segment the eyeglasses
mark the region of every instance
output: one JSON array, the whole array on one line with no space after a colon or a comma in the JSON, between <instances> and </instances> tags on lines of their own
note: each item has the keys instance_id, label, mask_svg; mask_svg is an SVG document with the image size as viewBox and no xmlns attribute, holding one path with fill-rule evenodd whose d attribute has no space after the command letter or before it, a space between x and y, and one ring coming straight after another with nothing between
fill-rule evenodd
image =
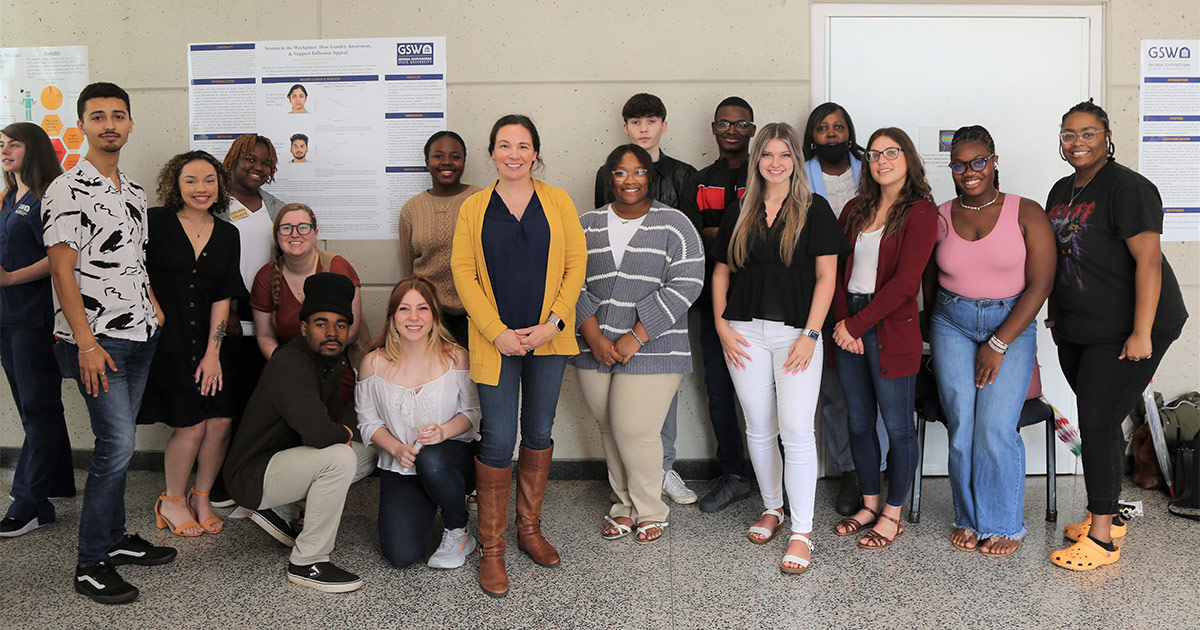
<instances>
[{"instance_id":1,"label":"eyeglasses","mask_svg":"<svg viewBox=\"0 0 1200 630\"><path fill-rule=\"evenodd\" d=\"M878 161L881 156L885 157L890 160L894 160L899 156L903 149L896 147L892 147L882 150L884 151L866 151L865 154L866 160L871 163Z\"/></svg>"},{"instance_id":2,"label":"eyeglasses","mask_svg":"<svg viewBox=\"0 0 1200 630\"><path fill-rule=\"evenodd\" d=\"M278 234L285 236L291 235L294 232L300 235L307 235L315 229L315 225L311 223L300 223L296 224L280 224L278 227Z\"/></svg>"},{"instance_id":3,"label":"eyeglasses","mask_svg":"<svg viewBox=\"0 0 1200 630\"><path fill-rule=\"evenodd\" d=\"M632 174L634 177L643 178L648 175L648 169L640 168L635 170L631 173L624 170L618 169L611 171L611 175L616 179L622 179L626 178Z\"/></svg>"},{"instance_id":4,"label":"eyeglasses","mask_svg":"<svg viewBox=\"0 0 1200 630\"><path fill-rule=\"evenodd\" d=\"M967 162L956 161L950 162L948 166L954 175L961 175L966 172L968 165L972 171L981 172L987 167L988 161L995 155L994 153L985 157L974 159Z\"/></svg>"},{"instance_id":5,"label":"eyeglasses","mask_svg":"<svg viewBox=\"0 0 1200 630\"><path fill-rule=\"evenodd\" d=\"M1102 135L1106 130L1099 131L1090 129L1078 133L1065 131L1058 134L1060 141L1064 145L1073 143L1076 139L1081 138L1084 140L1089 142L1095 139L1098 135Z\"/></svg>"},{"instance_id":6,"label":"eyeglasses","mask_svg":"<svg viewBox=\"0 0 1200 630\"><path fill-rule=\"evenodd\" d=\"M722 132L728 131L731 126L738 132L746 132L753 126L753 122L745 120L733 121L719 120L712 123L717 131Z\"/></svg>"}]
</instances>

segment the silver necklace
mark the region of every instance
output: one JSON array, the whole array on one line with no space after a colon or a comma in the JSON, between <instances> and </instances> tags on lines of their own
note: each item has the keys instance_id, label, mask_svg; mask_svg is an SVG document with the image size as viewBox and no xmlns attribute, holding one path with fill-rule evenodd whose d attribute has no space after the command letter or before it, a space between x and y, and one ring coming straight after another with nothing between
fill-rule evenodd
<instances>
[{"instance_id":1,"label":"silver necklace","mask_svg":"<svg viewBox=\"0 0 1200 630\"><path fill-rule=\"evenodd\" d=\"M1091 182L1103 167L1107 164L1107 159L1096 172L1081 186L1071 194L1068 204L1068 208L1074 205L1075 200ZM1074 176L1073 178L1073 184L1078 184Z\"/></svg>"},{"instance_id":2,"label":"silver necklace","mask_svg":"<svg viewBox=\"0 0 1200 630\"><path fill-rule=\"evenodd\" d=\"M207 224L207 222L201 222L200 227L196 229L196 233L195 238L200 239L204 228ZM186 220L189 225L194 228L195 225L190 218L182 214L178 215L183 219Z\"/></svg>"},{"instance_id":3,"label":"silver necklace","mask_svg":"<svg viewBox=\"0 0 1200 630\"><path fill-rule=\"evenodd\" d=\"M968 205L963 201L963 197L960 195L958 200L962 208L978 211L995 203L1000 195L999 191L997 190L993 199L984 204L977 206L972 206Z\"/></svg>"}]
</instances>

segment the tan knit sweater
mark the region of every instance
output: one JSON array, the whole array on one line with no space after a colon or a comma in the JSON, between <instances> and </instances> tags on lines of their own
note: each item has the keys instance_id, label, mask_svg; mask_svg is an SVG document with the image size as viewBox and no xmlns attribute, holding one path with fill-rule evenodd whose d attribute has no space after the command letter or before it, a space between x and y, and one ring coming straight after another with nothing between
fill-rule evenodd
<instances>
[{"instance_id":1,"label":"tan knit sweater","mask_svg":"<svg viewBox=\"0 0 1200 630\"><path fill-rule=\"evenodd\" d=\"M465 310L456 292L450 266L452 243L460 205L468 197L483 189L469 184L466 190L452 197L435 197L426 190L409 199L402 208L399 219L399 244L402 269L405 274L416 273L427 277L435 287L445 312L451 314L464 314Z\"/></svg>"}]
</instances>

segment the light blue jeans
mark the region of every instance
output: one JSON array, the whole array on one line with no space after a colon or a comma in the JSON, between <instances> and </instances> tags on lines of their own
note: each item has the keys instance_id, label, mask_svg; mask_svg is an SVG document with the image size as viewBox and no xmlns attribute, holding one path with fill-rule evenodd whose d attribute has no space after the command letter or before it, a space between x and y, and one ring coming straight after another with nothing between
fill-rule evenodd
<instances>
[{"instance_id":1,"label":"light blue jeans","mask_svg":"<svg viewBox=\"0 0 1200 630\"><path fill-rule=\"evenodd\" d=\"M994 382L981 388L975 386L975 367L977 353L1010 314L1020 296L998 299L971 299L941 289L937 296L930 326L934 373L937 380L940 399L948 421L949 447L949 470L955 514L954 527L973 531L981 540L993 537L1020 540L1026 533L1023 517L1025 478L1025 450L1017 427L1036 361L1036 324L1032 323L1016 339L1011 340Z\"/></svg>"}]
</instances>

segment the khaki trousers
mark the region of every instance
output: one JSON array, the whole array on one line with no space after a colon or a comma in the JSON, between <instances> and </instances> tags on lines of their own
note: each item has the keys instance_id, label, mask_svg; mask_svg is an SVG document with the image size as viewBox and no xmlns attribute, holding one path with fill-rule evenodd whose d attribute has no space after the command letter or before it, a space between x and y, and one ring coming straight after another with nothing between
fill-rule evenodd
<instances>
[{"instance_id":1,"label":"khaki trousers","mask_svg":"<svg viewBox=\"0 0 1200 630\"><path fill-rule=\"evenodd\" d=\"M619 500L610 510L610 517L628 517L636 522L666 520L670 509L661 497L663 473L661 432L666 414L682 379L682 374L646 374L602 373L596 370L578 369L577 373L586 403L598 422L604 448L610 485Z\"/></svg>"},{"instance_id":2,"label":"khaki trousers","mask_svg":"<svg viewBox=\"0 0 1200 630\"><path fill-rule=\"evenodd\" d=\"M297 518L299 509L296 503L305 500L305 522L290 556L291 563L302 565L328 561L336 538L347 492L352 483L368 475L375 467L376 453L373 447L367 447L357 441L349 445L339 444L320 449L302 446L280 451L270 458L264 477L262 502L258 509L274 508L280 516L291 522Z\"/></svg>"}]
</instances>

